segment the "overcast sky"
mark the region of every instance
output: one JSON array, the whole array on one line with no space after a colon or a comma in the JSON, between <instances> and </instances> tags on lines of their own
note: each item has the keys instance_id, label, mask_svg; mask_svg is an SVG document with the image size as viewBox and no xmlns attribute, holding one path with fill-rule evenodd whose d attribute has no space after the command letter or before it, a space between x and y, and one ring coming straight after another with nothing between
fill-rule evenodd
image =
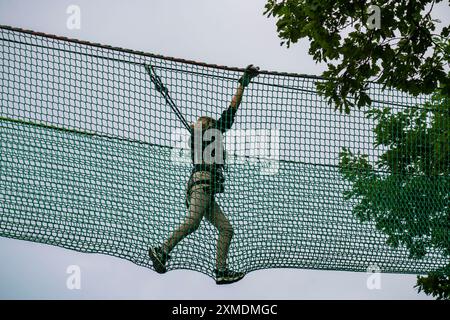
<instances>
[{"instance_id":1,"label":"overcast sky","mask_svg":"<svg viewBox=\"0 0 450 320\"><path fill-rule=\"evenodd\" d=\"M38 1L0 0L0 24L7 25L158 54L222 65L244 67L250 63L260 65L262 69L318 75L324 70L323 65L316 65L307 52L307 42L303 41L288 48L280 47L274 20L263 16L265 0L240 1L236 0L216 0L108 1ZM249 274L241 281L231 286L217 286L211 278L193 271L172 271L162 276L151 270L137 266L127 261L103 255L79 253L56 247L4 238L0 238L0 298L131 298L154 299L383 299L430 299L422 294L418 295L413 287L416 280L416 275L403 275L381 274L381 289L369 290L366 283L370 274L362 273L282 269L260 270ZM71 265L78 265L81 271L81 290L70 290L66 288L67 268ZM65 10L71 5L78 5L81 10L81 29L69 30L66 25L68 15ZM448 24L450 13L448 5L442 5L435 10L435 17Z\"/></svg>"}]
</instances>

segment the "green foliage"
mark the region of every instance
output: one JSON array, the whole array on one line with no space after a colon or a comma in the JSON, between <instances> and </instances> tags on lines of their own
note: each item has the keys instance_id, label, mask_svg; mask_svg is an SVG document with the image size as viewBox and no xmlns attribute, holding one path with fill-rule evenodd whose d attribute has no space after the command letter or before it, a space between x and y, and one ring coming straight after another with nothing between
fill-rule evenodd
<instances>
[{"instance_id":1,"label":"green foliage","mask_svg":"<svg viewBox=\"0 0 450 320\"><path fill-rule=\"evenodd\" d=\"M422 291L429 295L431 295L439 300L444 299L450 299L450 264L441 270L430 272L426 277L420 276L417 277L417 284L418 292Z\"/></svg>"},{"instance_id":2,"label":"green foliage","mask_svg":"<svg viewBox=\"0 0 450 320\"><path fill-rule=\"evenodd\" d=\"M346 148L340 153L340 169L345 178L352 183L352 188L344 194L345 199L358 201L353 213L362 221L374 221L377 228L388 236L388 243L393 246L406 245L412 257L421 258L432 248L440 250L450 257L449 232L450 228L449 187L450 152L449 147L450 117L449 99L450 95L450 25L445 26L440 32L436 32L437 21L432 19L431 14L435 4L443 1L421 0L406 1L384 0L368 3L362 0L353 1L343 0L267 0L264 15L275 17L281 45L289 46L304 38L310 41L309 52L316 62L325 62L328 68L322 75L326 80L317 83L318 90L341 111L349 113L352 108L370 105L371 101L366 90L371 81L415 95L438 92L430 103L394 114L390 108L379 110L371 109L366 114L377 122L375 129L375 147L382 149L382 154L376 163L371 164L366 155L356 155ZM417 287L426 293L441 298L449 298L449 267L429 273L428 277L419 277ZM375 28L369 24L375 13L368 8L372 3L380 8L380 25Z\"/></svg>"},{"instance_id":3,"label":"green foliage","mask_svg":"<svg viewBox=\"0 0 450 320\"><path fill-rule=\"evenodd\" d=\"M309 52L316 62L327 62L328 69L322 74L327 80L317 84L318 90L340 109L349 112L352 107L360 107L371 104L371 100L365 91L369 82L374 81L381 83L387 87L395 88L414 95L421 94L430 94L440 87L446 95L450 96L450 75L448 68L450 61L450 26L444 27L440 33L435 33L437 21L431 18L431 9L442 0L405 1L385 0L370 2L359 0L355 1L341 0L267 0L264 15L276 17L279 36L282 40L281 45L289 46L306 37L310 43ZM375 13L368 8L371 3L380 7L379 28L369 24L373 19Z\"/></svg>"},{"instance_id":4,"label":"green foliage","mask_svg":"<svg viewBox=\"0 0 450 320\"><path fill-rule=\"evenodd\" d=\"M407 247L412 257L420 259L432 249L441 251L450 258L450 208L449 204L450 184L450 99L438 92L430 102L421 107L416 106L394 114L390 108L372 109L366 112L367 117L373 118L376 122L375 130L375 148L381 148L382 154L374 164L369 163L368 155L356 155L346 148L340 153L340 172L353 187L343 194L346 200L356 200L353 212L360 221L374 221L377 229L388 235L387 243L395 248L402 244ZM420 290L440 298L448 298L450 293L449 289L450 279L450 263L447 267L430 273L427 278L419 277L417 285Z\"/></svg>"}]
</instances>

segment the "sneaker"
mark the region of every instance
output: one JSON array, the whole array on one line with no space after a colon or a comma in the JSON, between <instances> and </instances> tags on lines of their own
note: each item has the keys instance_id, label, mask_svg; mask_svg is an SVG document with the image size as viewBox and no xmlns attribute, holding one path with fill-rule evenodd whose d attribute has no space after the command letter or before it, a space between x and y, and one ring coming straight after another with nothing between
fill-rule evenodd
<instances>
[{"instance_id":1,"label":"sneaker","mask_svg":"<svg viewBox=\"0 0 450 320\"><path fill-rule=\"evenodd\" d=\"M214 271L216 275L216 284L220 285L223 284L230 284L238 281L242 279L245 275L245 273L241 272L235 272L228 269L226 269L222 271L215 269Z\"/></svg>"},{"instance_id":2,"label":"sneaker","mask_svg":"<svg viewBox=\"0 0 450 320\"><path fill-rule=\"evenodd\" d=\"M161 274L166 272L166 265L165 267L166 261L170 259L170 255L166 254L161 248L157 247L153 247L149 249L149 256L153 263L153 266L156 272L161 273Z\"/></svg>"}]
</instances>

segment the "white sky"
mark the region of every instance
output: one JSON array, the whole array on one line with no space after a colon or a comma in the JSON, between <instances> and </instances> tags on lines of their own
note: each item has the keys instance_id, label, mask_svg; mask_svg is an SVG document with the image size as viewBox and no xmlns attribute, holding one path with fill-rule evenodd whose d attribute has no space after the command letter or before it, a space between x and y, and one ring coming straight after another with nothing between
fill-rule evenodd
<instances>
[{"instance_id":1,"label":"white sky","mask_svg":"<svg viewBox=\"0 0 450 320\"><path fill-rule=\"evenodd\" d=\"M265 0L240 1L236 0L196 0L190 1L174 0L156 1L152 0L104 1L46 1L0 0L0 24L7 25L164 55L222 65L244 67L250 63L260 65L262 69L309 74L321 74L323 66L316 65L307 52L307 41L302 41L288 49L279 46L280 41L276 33L275 20L262 16ZM241 281L231 286L216 286L212 279L200 273L180 270L161 275L121 259L95 254L83 254L60 248L34 243L0 238L0 298L116 298L169 299L425 299L430 298L422 294L418 295L413 287L416 280L416 275L381 274L381 290L369 290L366 283L370 274L360 273L283 269L260 270L249 274ZM81 8L81 30L69 30L66 26L66 8L73 3ZM78 265L81 269L81 290L68 290L66 286L66 268L71 265ZM450 13L449 6L443 5L435 9L436 17L448 24Z\"/></svg>"}]
</instances>

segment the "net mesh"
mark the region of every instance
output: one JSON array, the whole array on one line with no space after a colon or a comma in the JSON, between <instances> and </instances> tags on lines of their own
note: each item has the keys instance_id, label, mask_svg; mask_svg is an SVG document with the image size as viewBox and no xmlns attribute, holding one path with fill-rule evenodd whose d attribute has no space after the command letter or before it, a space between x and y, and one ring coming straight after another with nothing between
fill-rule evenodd
<instances>
[{"instance_id":1,"label":"net mesh","mask_svg":"<svg viewBox=\"0 0 450 320\"><path fill-rule=\"evenodd\" d=\"M127 259L139 265L153 268L147 249L163 242L186 218L185 191L192 168L187 131L150 80L144 66L153 66L168 90L171 97L189 123L204 115L216 118L229 106L242 70L196 63L45 35L2 26L0 30L0 108L1 192L0 236L49 244L83 252L102 253ZM442 267L448 260L439 250L430 250L423 259L412 259L405 247L392 248L386 244L387 236L377 230L372 222L361 223L351 212L356 202L343 200L343 193L350 185L339 172L339 152L345 147L367 154L374 162L383 151L374 147L373 119L368 119L362 111L353 110L349 116L333 110L316 91L315 84L320 78L263 71L247 88L233 127L224 137L227 152L225 192L216 195L216 200L235 229L228 257L229 268L246 272L259 269L288 267L293 268L363 271L376 264L382 272L401 273L422 273ZM214 276L218 231L204 219L198 230L185 238L173 249L166 269L190 269ZM376 107L388 105L395 110L402 110L407 106L424 104L428 97L412 97L374 84L368 89Z\"/></svg>"}]
</instances>

